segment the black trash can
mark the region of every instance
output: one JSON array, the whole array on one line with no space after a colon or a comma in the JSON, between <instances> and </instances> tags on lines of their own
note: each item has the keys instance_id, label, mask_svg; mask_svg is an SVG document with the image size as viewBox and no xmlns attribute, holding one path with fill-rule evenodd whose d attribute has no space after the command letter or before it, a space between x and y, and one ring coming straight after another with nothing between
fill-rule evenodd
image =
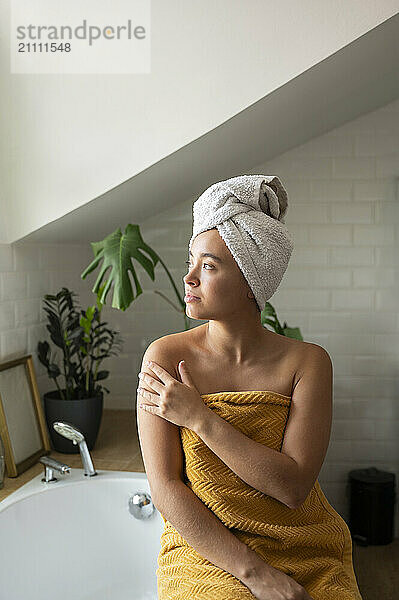
<instances>
[{"instance_id":1,"label":"black trash can","mask_svg":"<svg viewBox=\"0 0 399 600\"><path fill-rule=\"evenodd\" d=\"M349 527L353 540L360 545L385 545L393 542L394 528L394 512L396 500L396 489L395 474L390 472L380 470L374 467L349 471L348 478L350 494Z\"/></svg>"}]
</instances>

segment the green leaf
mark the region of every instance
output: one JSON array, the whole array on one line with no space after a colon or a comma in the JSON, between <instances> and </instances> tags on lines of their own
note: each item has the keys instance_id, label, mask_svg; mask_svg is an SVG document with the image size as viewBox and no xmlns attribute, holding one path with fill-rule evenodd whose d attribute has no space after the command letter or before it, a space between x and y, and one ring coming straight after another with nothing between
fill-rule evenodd
<instances>
[{"instance_id":1,"label":"green leaf","mask_svg":"<svg viewBox=\"0 0 399 600\"><path fill-rule=\"evenodd\" d=\"M288 337L303 341L303 338L299 328L297 327L290 327L285 326L283 329L284 335Z\"/></svg>"},{"instance_id":2,"label":"green leaf","mask_svg":"<svg viewBox=\"0 0 399 600\"><path fill-rule=\"evenodd\" d=\"M90 323L92 321L96 310L96 307L94 306L89 306L86 310L86 316Z\"/></svg>"},{"instance_id":3,"label":"green leaf","mask_svg":"<svg viewBox=\"0 0 399 600\"><path fill-rule=\"evenodd\" d=\"M48 371L49 377L54 379L58 377L60 374L60 370L57 364L50 364L48 368Z\"/></svg>"},{"instance_id":4,"label":"green leaf","mask_svg":"<svg viewBox=\"0 0 399 600\"><path fill-rule=\"evenodd\" d=\"M96 381L103 380L107 378L109 374L109 371L107 370L102 370L104 371L99 371L97 374Z\"/></svg>"},{"instance_id":5,"label":"green leaf","mask_svg":"<svg viewBox=\"0 0 399 600\"><path fill-rule=\"evenodd\" d=\"M145 243L141 235L138 225L128 224L123 235L120 227L100 242L92 242L91 244L95 258L81 275L82 280L98 266L101 260L104 260L92 291L98 293L103 279L106 274L107 282L99 299L101 303L105 305L107 294L114 283L112 307L125 311L134 300L143 292L136 273L132 259L136 260L144 269L154 282L155 276L154 269L160 259L155 251ZM135 291L132 287L129 272L131 272L135 286Z\"/></svg>"},{"instance_id":6,"label":"green leaf","mask_svg":"<svg viewBox=\"0 0 399 600\"><path fill-rule=\"evenodd\" d=\"M38 341L38 347L37 345L38 351L38 358L41 363L45 366L48 367L50 358L50 349L49 345L47 341L43 342Z\"/></svg>"}]
</instances>

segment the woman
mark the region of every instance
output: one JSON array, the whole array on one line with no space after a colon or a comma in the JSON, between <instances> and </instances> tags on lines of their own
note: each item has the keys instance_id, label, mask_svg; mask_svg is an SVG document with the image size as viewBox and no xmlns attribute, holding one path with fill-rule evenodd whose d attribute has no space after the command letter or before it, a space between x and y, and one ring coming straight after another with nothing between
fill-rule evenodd
<instances>
[{"instance_id":1,"label":"woman","mask_svg":"<svg viewBox=\"0 0 399 600\"><path fill-rule=\"evenodd\" d=\"M254 600L312 599L317 600L361 600L353 568L351 535L346 524L325 498L317 479L329 442L332 413L332 367L329 355L322 347L276 334L260 325L260 312L281 282L294 246L284 221L288 198L280 180L275 176L249 175L218 182L206 190L193 205L193 233L189 246L188 274L184 277L187 316L209 321L188 331L162 337L151 344L144 354L137 397L139 437L153 501L166 524L161 539L157 575L159 600Z\"/></svg>"}]
</instances>

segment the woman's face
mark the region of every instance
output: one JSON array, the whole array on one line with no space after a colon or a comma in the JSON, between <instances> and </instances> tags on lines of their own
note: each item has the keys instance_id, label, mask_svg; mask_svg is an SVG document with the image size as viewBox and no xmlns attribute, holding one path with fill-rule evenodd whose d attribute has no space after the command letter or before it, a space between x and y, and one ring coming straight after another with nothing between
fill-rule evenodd
<instances>
[{"instance_id":1,"label":"woman's face","mask_svg":"<svg viewBox=\"0 0 399 600\"><path fill-rule=\"evenodd\" d=\"M196 319L222 319L233 314L239 315L251 309L257 310L256 303L250 288L237 264L216 228L199 233L194 239L188 261L188 272L183 278L185 289L186 314L190 317ZM188 301L187 293L197 296L199 300ZM251 292L252 299L248 297L248 292ZM202 256L209 253L215 256Z\"/></svg>"}]
</instances>

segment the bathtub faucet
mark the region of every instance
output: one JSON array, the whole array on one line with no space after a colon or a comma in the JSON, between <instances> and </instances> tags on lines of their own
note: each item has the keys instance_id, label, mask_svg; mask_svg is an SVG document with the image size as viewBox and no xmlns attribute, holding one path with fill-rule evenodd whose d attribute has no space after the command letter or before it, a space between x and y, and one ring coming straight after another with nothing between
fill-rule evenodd
<instances>
[{"instance_id":1,"label":"bathtub faucet","mask_svg":"<svg viewBox=\"0 0 399 600\"><path fill-rule=\"evenodd\" d=\"M43 479L42 477L42 482L51 483L57 482L57 478L54 475L54 471L58 471L59 473L63 475L66 473L70 473L70 467L67 465L51 457L47 456L42 456L39 460L45 467L45 475Z\"/></svg>"},{"instance_id":2,"label":"bathtub faucet","mask_svg":"<svg viewBox=\"0 0 399 600\"><path fill-rule=\"evenodd\" d=\"M53 427L59 434L72 441L74 445L79 444L79 449L83 465L85 476L95 476L97 473L94 468L90 453L83 434L78 428L71 424L65 421L63 422L54 422Z\"/></svg>"}]
</instances>

